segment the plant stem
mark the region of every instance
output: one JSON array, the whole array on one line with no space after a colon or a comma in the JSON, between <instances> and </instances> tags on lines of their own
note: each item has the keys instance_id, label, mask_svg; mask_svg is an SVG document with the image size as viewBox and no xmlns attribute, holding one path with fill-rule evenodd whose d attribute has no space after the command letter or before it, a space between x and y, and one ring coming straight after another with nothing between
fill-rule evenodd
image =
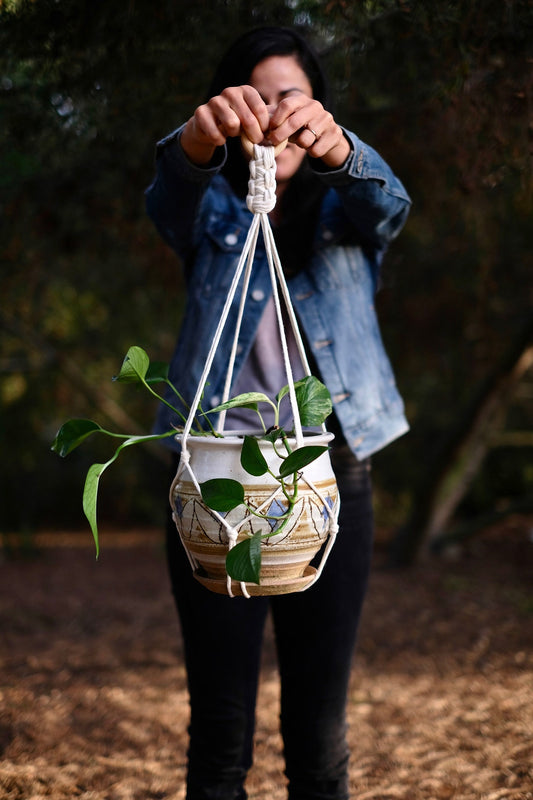
<instances>
[{"instance_id":1,"label":"plant stem","mask_svg":"<svg viewBox=\"0 0 533 800\"><path fill-rule=\"evenodd\" d=\"M171 389L178 398L186 410L190 412L190 406L168 378L165 382ZM187 421L186 417L177 409L154 392L151 392L172 410L179 415L183 422L186 423ZM196 414L194 420L199 432L204 430ZM202 413L200 404L197 409ZM215 431L210 423L211 432Z\"/></svg>"},{"instance_id":2,"label":"plant stem","mask_svg":"<svg viewBox=\"0 0 533 800\"><path fill-rule=\"evenodd\" d=\"M247 504L243 503L245 507L252 515L262 519L269 520L286 520L290 514L291 508L289 507L285 513L278 516L265 514L257 511ZM269 533L265 535L270 535Z\"/></svg>"}]
</instances>

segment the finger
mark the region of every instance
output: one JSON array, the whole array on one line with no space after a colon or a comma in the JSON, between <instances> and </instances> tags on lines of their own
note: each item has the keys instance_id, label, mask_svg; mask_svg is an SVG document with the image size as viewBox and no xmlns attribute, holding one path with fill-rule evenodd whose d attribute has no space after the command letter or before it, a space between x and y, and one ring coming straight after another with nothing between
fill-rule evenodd
<instances>
[{"instance_id":1,"label":"finger","mask_svg":"<svg viewBox=\"0 0 533 800\"><path fill-rule=\"evenodd\" d=\"M269 108L262 99L257 90L250 86L243 86L243 98L258 123L262 139L268 129L270 122L270 112ZM245 124L242 131L248 135L248 131ZM252 120L252 125L255 123Z\"/></svg>"},{"instance_id":2,"label":"finger","mask_svg":"<svg viewBox=\"0 0 533 800\"><path fill-rule=\"evenodd\" d=\"M302 93L299 93L283 99L273 110L270 106L271 112L269 130L269 135L273 135L277 138L287 138L298 130L304 123L312 114L312 109L316 101ZM309 110L302 115L303 122L296 124L293 115L307 108ZM317 105L321 108L320 104Z\"/></svg>"},{"instance_id":3,"label":"finger","mask_svg":"<svg viewBox=\"0 0 533 800\"><path fill-rule=\"evenodd\" d=\"M268 139L275 145L279 139L288 138L292 142L307 150L313 148L320 139L323 145L319 148L321 152L324 146L328 146L332 138L337 139L339 135L339 129L331 113L325 110L319 102L305 97L296 101L291 98L292 102L287 104L283 112L284 118L273 131L272 125L279 121L282 115L281 110L277 110L271 121L271 132Z\"/></svg>"},{"instance_id":4,"label":"finger","mask_svg":"<svg viewBox=\"0 0 533 800\"><path fill-rule=\"evenodd\" d=\"M336 144L342 135L342 131L338 125L327 125L323 127L320 120L307 123L294 134L290 140L307 150L313 150L313 152L323 152Z\"/></svg>"},{"instance_id":5,"label":"finger","mask_svg":"<svg viewBox=\"0 0 533 800\"><path fill-rule=\"evenodd\" d=\"M339 150L339 145L346 145L347 141L341 128L336 124L332 127L328 127L324 133L315 137L316 131L309 126L304 129L299 135L300 141L300 146L303 146L311 157L324 159L328 163L331 155L331 166L334 160L337 166L344 162L349 153L349 143L347 148L342 146ZM302 139L305 139L306 144L302 144ZM333 158L334 151L337 155ZM314 140L309 144L311 138Z\"/></svg>"},{"instance_id":6,"label":"finger","mask_svg":"<svg viewBox=\"0 0 533 800\"><path fill-rule=\"evenodd\" d=\"M301 146L308 150L310 150L324 135L320 133L308 123L304 127L299 130L295 137L299 142ZM318 127L318 123L314 122L312 123Z\"/></svg>"},{"instance_id":7,"label":"finger","mask_svg":"<svg viewBox=\"0 0 533 800\"><path fill-rule=\"evenodd\" d=\"M228 134L216 114L213 107L208 104L196 108L193 118L194 135L200 142L217 146L221 146L224 144Z\"/></svg>"},{"instance_id":8,"label":"finger","mask_svg":"<svg viewBox=\"0 0 533 800\"><path fill-rule=\"evenodd\" d=\"M256 90L249 86L226 88L219 98L214 98L214 103L219 121L229 136L237 136L243 133L252 141L258 143L264 139L264 132L268 127L270 117L266 105Z\"/></svg>"}]
</instances>

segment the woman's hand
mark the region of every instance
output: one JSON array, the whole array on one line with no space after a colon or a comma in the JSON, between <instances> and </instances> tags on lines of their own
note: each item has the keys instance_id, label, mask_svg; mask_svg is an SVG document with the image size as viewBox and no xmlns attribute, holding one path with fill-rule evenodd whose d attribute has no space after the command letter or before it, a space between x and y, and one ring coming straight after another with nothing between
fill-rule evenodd
<instances>
[{"instance_id":1,"label":"woman's hand","mask_svg":"<svg viewBox=\"0 0 533 800\"><path fill-rule=\"evenodd\" d=\"M258 93L252 86L228 87L218 96L213 97L205 104L198 107L184 129L181 136L181 145L190 160L198 164L205 164L210 161L216 148L224 145L228 137L236 137L244 133L254 143L260 144L265 138L265 133L269 127L270 117L268 108Z\"/></svg>"},{"instance_id":2,"label":"woman's hand","mask_svg":"<svg viewBox=\"0 0 533 800\"><path fill-rule=\"evenodd\" d=\"M298 93L282 99L276 108L271 110L271 114L267 139L274 146L286 139L307 151L310 156L321 159L329 168L338 168L345 162L351 152L351 146L330 112L326 111L321 103L302 93Z\"/></svg>"},{"instance_id":3,"label":"woman's hand","mask_svg":"<svg viewBox=\"0 0 533 800\"><path fill-rule=\"evenodd\" d=\"M265 140L275 146L286 139L306 151L314 158L320 158L330 168L341 167L350 153L350 144L330 113L317 101L302 92L295 93L282 99L277 106L267 106L259 94L252 86L244 86L226 88L222 93L197 108L182 132L181 144L187 156L194 164L205 165L210 161L217 147L224 145L228 137L237 137L244 133L251 142L259 144Z\"/></svg>"}]
</instances>

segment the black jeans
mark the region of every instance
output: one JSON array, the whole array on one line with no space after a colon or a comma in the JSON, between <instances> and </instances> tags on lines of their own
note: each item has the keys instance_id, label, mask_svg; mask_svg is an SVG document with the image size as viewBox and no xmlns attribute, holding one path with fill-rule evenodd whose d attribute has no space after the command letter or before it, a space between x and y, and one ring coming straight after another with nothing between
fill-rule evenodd
<instances>
[{"instance_id":1,"label":"black jeans","mask_svg":"<svg viewBox=\"0 0 533 800\"><path fill-rule=\"evenodd\" d=\"M315 585L305 592L269 598L231 598L208 591L193 578L191 569L173 522L169 520L167 541L168 557L172 585L183 633L191 711L187 800L244 800L247 796L243 786L252 758L256 698L264 624L270 608L273 620L281 681L281 727L290 800L348 800L348 757L345 714L351 663L371 559L373 523L369 461L358 463L344 444L333 448L332 460L341 494L340 532L321 576Z\"/></svg>"}]
</instances>

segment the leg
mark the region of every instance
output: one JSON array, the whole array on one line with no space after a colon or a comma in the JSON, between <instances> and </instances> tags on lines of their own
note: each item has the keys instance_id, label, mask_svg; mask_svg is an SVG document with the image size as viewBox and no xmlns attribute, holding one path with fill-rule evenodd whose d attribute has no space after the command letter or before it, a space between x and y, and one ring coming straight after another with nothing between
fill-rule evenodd
<instances>
[{"instance_id":1,"label":"leg","mask_svg":"<svg viewBox=\"0 0 533 800\"><path fill-rule=\"evenodd\" d=\"M196 581L172 519L167 524L167 552L173 591L182 627L191 710L187 800L245 800L244 781L251 765L257 688L262 638L268 603L265 598L231 598L212 593Z\"/></svg>"},{"instance_id":2,"label":"leg","mask_svg":"<svg viewBox=\"0 0 533 800\"><path fill-rule=\"evenodd\" d=\"M334 450L332 457L342 498L339 534L320 579L306 592L273 599L272 603L282 682L282 703L281 720L290 800L348 800L348 764L349 752L346 740L346 706L352 658L361 610L366 589L372 551L373 519L371 500L370 467L368 462L358 463L344 444Z\"/></svg>"}]
</instances>

